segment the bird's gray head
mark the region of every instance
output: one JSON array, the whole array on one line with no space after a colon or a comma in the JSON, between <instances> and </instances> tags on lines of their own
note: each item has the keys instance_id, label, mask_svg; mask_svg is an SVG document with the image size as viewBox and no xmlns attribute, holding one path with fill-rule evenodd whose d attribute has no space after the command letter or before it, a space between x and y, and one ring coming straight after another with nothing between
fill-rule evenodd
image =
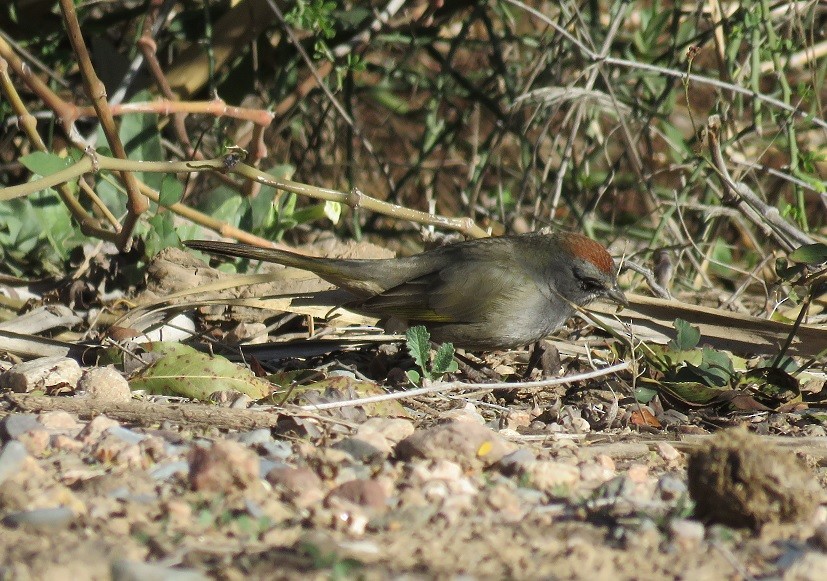
<instances>
[{"instance_id":1,"label":"bird's gray head","mask_svg":"<svg viewBox=\"0 0 827 581\"><path fill-rule=\"evenodd\" d=\"M597 242L581 234L569 233L558 237L561 252L568 255L569 260L562 260L555 266L562 270L557 277L557 291L572 303L583 306L598 298L604 297L624 306L628 305L628 301L617 283L615 262L605 248Z\"/></svg>"}]
</instances>

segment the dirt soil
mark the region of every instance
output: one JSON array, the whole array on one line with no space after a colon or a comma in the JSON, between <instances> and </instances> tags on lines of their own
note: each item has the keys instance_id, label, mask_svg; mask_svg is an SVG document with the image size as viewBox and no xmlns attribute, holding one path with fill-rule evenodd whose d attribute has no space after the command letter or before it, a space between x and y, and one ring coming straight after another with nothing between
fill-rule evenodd
<instances>
[{"instance_id":1,"label":"dirt soil","mask_svg":"<svg viewBox=\"0 0 827 581\"><path fill-rule=\"evenodd\" d=\"M535 400L517 397L497 404L436 396L412 399L397 417L370 416L362 409L310 413L256 406L246 409L147 400L116 404L80 398L7 394L0 422L3 447L0 457L0 579L179 579L405 578L552 579L821 579L827 566L824 496L827 437L819 426L798 426L793 416L772 416L773 432L791 436L751 436L744 431L708 433L692 423L671 430L593 429L580 412L588 406L563 406L555 417L537 420ZM690 490L707 498L733 496L752 520L748 529L716 523L716 510L695 521ZM751 507L749 486L753 480L761 489ZM693 458L695 483L687 483L688 458Z\"/></svg>"}]
</instances>

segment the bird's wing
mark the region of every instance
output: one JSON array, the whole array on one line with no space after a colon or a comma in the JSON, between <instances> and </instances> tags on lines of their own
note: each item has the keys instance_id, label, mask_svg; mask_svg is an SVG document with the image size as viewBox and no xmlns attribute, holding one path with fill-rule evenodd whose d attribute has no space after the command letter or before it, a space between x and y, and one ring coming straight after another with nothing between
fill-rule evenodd
<instances>
[{"instance_id":1,"label":"bird's wing","mask_svg":"<svg viewBox=\"0 0 827 581\"><path fill-rule=\"evenodd\" d=\"M361 302L360 306L365 309L389 314L412 321L448 323L474 323L487 319L492 312L507 312L509 306L538 295L534 281L518 268L505 269L495 263L477 259L472 262L454 264L407 281Z\"/></svg>"}]
</instances>

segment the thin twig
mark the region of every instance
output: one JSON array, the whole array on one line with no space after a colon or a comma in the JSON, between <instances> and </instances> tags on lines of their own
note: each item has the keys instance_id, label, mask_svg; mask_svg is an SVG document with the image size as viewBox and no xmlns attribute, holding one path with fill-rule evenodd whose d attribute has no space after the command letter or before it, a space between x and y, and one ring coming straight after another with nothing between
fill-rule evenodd
<instances>
[{"instance_id":1,"label":"thin twig","mask_svg":"<svg viewBox=\"0 0 827 581\"><path fill-rule=\"evenodd\" d=\"M356 399L303 406L301 409L311 411L349 407L419 396L432 393L443 393L465 389L474 389L484 391L491 391L536 388L543 388L558 385L571 383L604 376L628 369L631 365L627 362L623 362L602 369L580 374L529 382L470 383L456 381L452 382L437 382L421 388L399 392Z\"/></svg>"}]
</instances>

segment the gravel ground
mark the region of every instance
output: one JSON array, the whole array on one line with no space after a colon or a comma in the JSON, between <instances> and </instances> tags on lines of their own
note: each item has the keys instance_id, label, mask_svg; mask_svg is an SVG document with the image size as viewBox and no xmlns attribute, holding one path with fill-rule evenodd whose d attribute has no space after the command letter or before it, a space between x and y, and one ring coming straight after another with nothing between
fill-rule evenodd
<instances>
[{"instance_id":1,"label":"gravel ground","mask_svg":"<svg viewBox=\"0 0 827 581\"><path fill-rule=\"evenodd\" d=\"M827 437L810 431L808 437L782 438L749 435L743 430L706 435L699 429L644 434L627 429L590 431L587 422L554 421L541 430L528 412L516 408L501 421L488 420L474 404L454 404L427 416L371 417L359 409L324 415L269 409L232 410L199 404L174 404L152 401L109 404L108 418L89 399L8 395L0 418L0 519L0 579L248 579L349 577L579 579L739 579L756 578L821 579L827 567L827 529L823 499ZM694 520L690 488L696 497L738 500L738 491L747 490L748 499L740 513L753 520L745 529L718 523L723 509L713 508L704 521ZM234 429L211 426L197 412L215 411L215 424L255 416L265 427ZM714 464L720 456L731 473L717 475ZM693 482L687 480L689 458L697 470ZM756 458L763 459L749 471L740 469ZM418 405L435 409L438 399ZM754 480L764 493L747 489Z\"/></svg>"}]
</instances>

